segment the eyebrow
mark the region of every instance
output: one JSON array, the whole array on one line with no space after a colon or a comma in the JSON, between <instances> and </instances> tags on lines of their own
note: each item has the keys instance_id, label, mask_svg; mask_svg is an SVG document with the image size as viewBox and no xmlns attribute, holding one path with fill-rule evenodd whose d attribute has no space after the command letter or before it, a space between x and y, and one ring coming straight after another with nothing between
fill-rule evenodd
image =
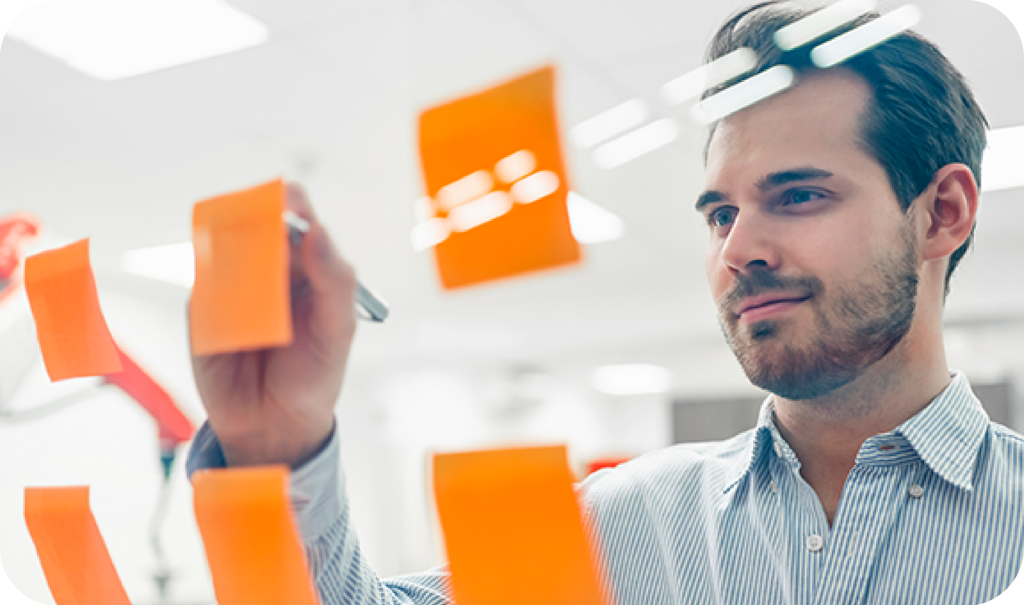
<instances>
[{"instance_id":1,"label":"eyebrow","mask_svg":"<svg viewBox=\"0 0 1024 605\"><path fill-rule=\"evenodd\" d=\"M700 213L706 205L729 200L728 195L718 191L710 190L701 193L698 197L695 206L695 210Z\"/></svg>"},{"instance_id":2,"label":"eyebrow","mask_svg":"<svg viewBox=\"0 0 1024 605\"><path fill-rule=\"evenodd\" d=\"M756 185L759 190L764 192L788 183L827 178L832 177L834 174L826 170L810 167L796 169L777 172L766 175L759 180Z\"/></svg>"},{"instance_id":3,"label":"eyebrow","mask_svg":"<svg viewBox=\"0 0 1024 605\"><path fill-rule=\"evenodd\" d=\"M810 167L806 167L770 173L760 178L756 184L757 189L764 192L789 183L828 178L834 176L832 172L826 170ZM709 190L700 194L695 205L695 210L700 213L706 205L729 200L729 196L721 191Z\"/></svg>"}]
</instances>

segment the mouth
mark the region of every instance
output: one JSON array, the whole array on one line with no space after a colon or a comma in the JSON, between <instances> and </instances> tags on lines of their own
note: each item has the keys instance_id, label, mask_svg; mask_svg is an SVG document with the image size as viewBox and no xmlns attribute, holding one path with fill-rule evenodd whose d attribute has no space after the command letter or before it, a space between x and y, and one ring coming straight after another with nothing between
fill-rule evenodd
<instances>
[{"instance_id":1,"label":"mouth","mask_svg":"<svg viewBox=\"0 0 1024 605\"><path fill-rule=\"evenodd\" d=\"M799 295L771 294L746 299L736 310L736 317L742 321L757 321L793 308L810 298L810 295Z\"/></svg>"}]
</instances>

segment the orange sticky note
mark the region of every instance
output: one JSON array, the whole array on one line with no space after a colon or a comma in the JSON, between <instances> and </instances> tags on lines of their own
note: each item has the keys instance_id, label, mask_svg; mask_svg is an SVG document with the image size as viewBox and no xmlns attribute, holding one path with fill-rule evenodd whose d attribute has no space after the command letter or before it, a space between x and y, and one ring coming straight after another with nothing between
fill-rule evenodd
<instances>
[{"instance_id":1,"label":"orange sticky note","mask_svg":"<svg viewBox=\"0 0 1024 605\"><path fill-rule=\"evenodd\" d=\"M420 201L419 222L413 230L414 244L421 249L433 244L443 287L452 289L579 261L581 251L571 232L566 201L569 187L560 146L554 95L554 68L546 67L485 91L423 112L419 120L419 143L422 167L428 197Z\"/></svg>"},{"instance_id":2,"label":"orange sticky note","mask_svg":"<svg viewBox=\"0 0 1024 605\"><path fill-rule=\"evenodd\" d=\"M287 500L288 470L283 466L208 470L195 474L193 481L196 519L205 546L218 605L317 605L318 599L310 578L298 529Z\"/></svg>"},{"instance_id":3,"label":"orange sticky note","mask_svg":"<svg viewBox=\"0 0 1024 605\"><path fill-rule=\"evenodd\" d=\"M30 535L34 543L50 590L57 605L131 605L119 578L89 506L89 487L25 488L25 518Z\"/></svg>"},{"instance_id":4,"label":"orange sticky note","mask_svg":"<svg viewBox=\"0 0 1024 605\"><path fill-rule=\"evenodd\" d=\"M119 372L122 368L115 345L100 308L97 290L89 259L89 243L87 238L64 247L50 250L28 257L25 266L25 286L45 366L51 381Z\"/></svg>"},{"instance_id":5,"label":"orange sticky note","mask_svg":"<svg viewBox=\"0 0 1024 605\"><path fill-rule=\"evenodd\" d=\"M286 233L282 217L285 201L285 187L280 179L250 189L209 199L196 204L193 213L193 244L195 252L196 274L190 304L190 326L193 351L200 355L287 345L292 339Z\"/></svg>"},{"instance_id":6,"label":"orange sticky note","mask_svg":"<svg viewBox=\"0 0 1024 605\"><path fill-rule=\"evenodd\" d=\"M438 455L434 456L434 481L437 503L451 569L455 602L460 605L600 605L605 603L597 581L596 568L584 531L564 447L540 447Z\"/></svg>"}]
</instances>

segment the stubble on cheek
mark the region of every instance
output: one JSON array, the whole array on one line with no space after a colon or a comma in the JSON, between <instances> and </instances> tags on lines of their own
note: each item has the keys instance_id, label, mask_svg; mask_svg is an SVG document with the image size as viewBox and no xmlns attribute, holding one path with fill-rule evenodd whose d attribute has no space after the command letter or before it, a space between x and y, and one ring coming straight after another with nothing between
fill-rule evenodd
<instances>
[{"instance_id":1,"label":"stubble on cheek","mask_svg":"<svg viewBox=\"0 0 1024 605\"><path fill-rule=\"evenodd\" d=\"M813 399L828 393L854 379L868 367L886 356L904 337L911 325L916 307L918 277L915 264L916 252L912 244L900 252L876 260L872 279L836 288L826 297L822 282L812 278L801 279L813 294L806 302L810 317L767 320L747 325L742 324L736 316L726 311L729 307L720 304L720 323L726 339L751 382L760 387L788 399ZM741 282L723 303L750 285Z\"/></svg>"}]
</instances>

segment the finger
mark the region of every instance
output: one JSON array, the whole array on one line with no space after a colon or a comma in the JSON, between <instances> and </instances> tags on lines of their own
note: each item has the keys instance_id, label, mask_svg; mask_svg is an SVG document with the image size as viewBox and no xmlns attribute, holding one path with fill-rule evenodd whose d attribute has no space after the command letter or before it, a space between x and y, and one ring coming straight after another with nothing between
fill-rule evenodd
<instances>
[{"instance_id":1,"label":"finger","mask_svg":"<svg viewBox=\"0 0 1024 605\"><path fill-rule=\"evenodd\" d=\"M310 222L317 222L317 218L307 192L303 186L295 182L286 182L286 204L287 208L306 220Z\"/></svg>"},{"instance_id":2,"label":"finger","mask_svg":"<svg viewBox=\"0 0 1024 605\"><path fill-rule=\"evenodd\" d=\"M300 184L293 182L286 182L286 208L307 221L311 226L319 222L306 191ZM292 289L301 287L306 280L300 254L296 253L300 246L295 246L291 237L293 228L289 227L285 230L288 235L286 244L290 247L289 266L290 282ZM299 241L306 238L305 234L299 237Z\"/></svg>"},{"instance_id":3,"label":"finger","mask_svg":"<svg viewBox=\"0 0 1024 605\"><path fill-rule=\"evenodd\" d=\"M353 282L350 289L354 290L354 270L341 256L327 232L316 216L314 209L304 188L298 183L288 182L287 187L287 207L310 223L310 229L303 237L296 255L308 275L310 269L318 274L310 277L317 282L311 285L315 288L327 293L333 288L347 281Z\"/></svg>"},{"instance_id":4,"label":"finger","mask_svg":"<svg viewBox=\"0 0 1024 605\"><path fill-rule=\"evenodd\" d=\"M323 225L319 222L305 189L297 183L287 183L287 207L310 223L310 228L292 254L292 285L302 283L303 289L308 288L313 299L313 320L319 324L317 329L350 332L354 329L354 298L356 278L354 269L340 254Z\"/></svg>"}]
</instances>

